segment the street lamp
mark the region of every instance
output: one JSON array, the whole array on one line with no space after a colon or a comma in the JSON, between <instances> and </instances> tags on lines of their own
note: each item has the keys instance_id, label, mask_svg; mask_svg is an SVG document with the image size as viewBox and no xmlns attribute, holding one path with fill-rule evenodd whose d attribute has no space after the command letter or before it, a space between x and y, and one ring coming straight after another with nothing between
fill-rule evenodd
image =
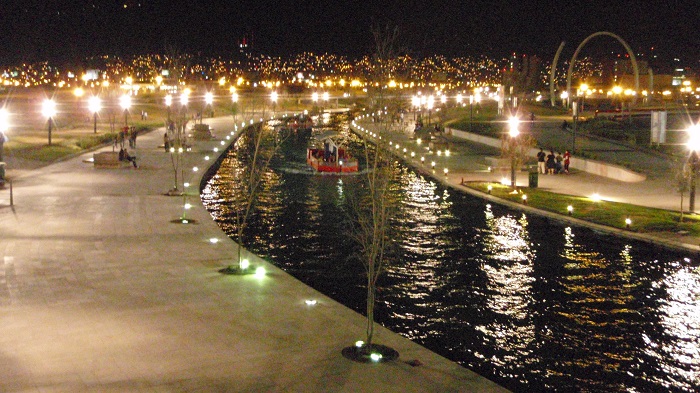
<instances>
[{"instance_id":1,"label":"street lamp","mask_svg":"<svg viewBox=\"0 0 700 393\"><path fill-rule=\"evenodd\" d=\"M96 96L93 96L89 98L88 102L88 106L89 110L93 113L94 117L94 132L96 135L97 131L97 113L100 111L101 107L101 102L100 98Z\"/></svg>"},{"instance_id":2,"label":"street lamp","mask_svg":"<svg viewBox=\"0 0 700 393\"><path fill-rule=\"evenodd\" d=\"M210 117L213 117L213 102L214 96L213 98L213 93L209 92L208 91L205 95L205 101L206 105L210 108ZM202 123L202 118L200 118L200 123Z\"/></svg>"},{"instance_id":3,"label":"street lamp","mask_svg":"<svg viewBox=\"0 0 700 393\"><path fill-rule=\"evenodd\" d=\"M427 99L427 108L429 113L428 124L428 126L431 122L431 112L434 106L434 97L433 95L429 95Z\"/></svg>"},{"instance_id":4,"label":"street lamp","mask_svg":"<svg viewBox=\"0 0 700 393\"><path fill-rule=\"evenodd\" d=\"M582 85L581 83L580 89L579 89L582 94L582 101L580 110L583 112L585 107L585 97L586 93L589 88L589 87L587 84L583 83Z\"/></svg>"},{"instance_id":5,"label":"street lamp","mask_svg":"<svg viewBox=\"0 0 700 393\"><path fill-rule=\"evenodd\" d=\"M472 95L469 96L470 110L470 115L469 128L469 132L473 131L472 130L473 114L473 108L474 96Z\"/></svg>"},{"instance_id":6,"label":"street lamp","mask_svg":"<svg viewBox=\"0 0 700 393\"><path fill-rule=\"evenodd\" d=\"M698 151L700 148L700 123L694 124L687 129L689 136L687 146L690 151L688 162L691 171L690 176L690 187L689 208L691 212L695 212L695 202L696 182L699 162Z\"/></svg>"},{"instance_id":7,"label":"street lamp","mask_svg":"<svg viewBox=\"0 0 700 393\"><path fill-rule=\"evenodd\" d=\"M129 95L125 94L120 97L120 105L124 111L125 119L125 126L129 127L128 126L128 115L129 107L130 109L132 103L131 98Z\"/></svg>"},{"instance_id":8,"label":"street lamp","mask_svg":"<svg viewBox=\"0 0 700 393\"><path fill-rule=\"evenodd\" d=\"M270 98L272 102L273 106L273 116L276 109L276 105L278 98L278 94L276 91L272 91L274 92L271 92Z\"/></svg>"},{"instance_id":9,"label":"street lamp","mask_svg":"<svg viewBox=\"0 0 700 393\"><path fill-rule=\"evenodd\" d=\"M167 122L168 128L170 124L171 112L171 107L173 100L173 99L172 95L169 94L165 96L164 101L165 104L167 109Z\"/></svg>"},{"instance_id":10,"label":"street lamp","mask_svg":"<svg viewBox=\"0 0 700 393\"><path fill-rule=\"evenodd\" d=\"M48 145L51 146L52 144L52 119L56 114L56 103L51 99L45 99L42 104L42 113L48 120Z\"/></svg>"},{"instance_id":11,"label":"street lamp","mask_svg":"<svg viewBox=\"0 0 700 393\"><path fill-rule=\"evenodd\" d=\"M520 132L518 128L519 124L519 119L516 117L511 117L508 122L509 124L510 147L511 161L511 187L516 187L516 173L515 169L516 165L516 139Z\"/></svg>"},{"instance_id":12,"label":"street lamp","mask_svg":"<svg viewBox=\"0 0 700 393\"><path fill-rule=\"evenodd\" d=\"M238 110L237 109L237 103L239 99L238 93L233 89L231 90L232 110L234 114L234 123L236 123Z\"/></svg>"},{"instance_id":13,"label":"street lamp","mask_svg":"<svg viewBox=\"0 0 700 393\"><path fill-rule=\"evenodd\" d=\"M416 95L412 96L412 104L414 115L414 123L417 119L416 118L416 114L417 110L420 106L420 97Z\"/></svg>"}]
</instances>

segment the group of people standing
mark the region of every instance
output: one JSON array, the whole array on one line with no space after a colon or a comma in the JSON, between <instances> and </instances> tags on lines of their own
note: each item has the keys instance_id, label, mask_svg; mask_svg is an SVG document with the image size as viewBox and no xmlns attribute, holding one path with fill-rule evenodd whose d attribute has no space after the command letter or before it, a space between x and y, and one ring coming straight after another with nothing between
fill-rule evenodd
<instances>
[{"instance_id":1,"label":"group of people standing","mask_svg":"<svg viewBox=\"0 0 700 393\"><path fill-rule=\"evenodd\" d=\"M570 152L567 149L563 155L558 151L555 156L554 150L550 150L549 154L545 153L541 147L540 150L537 154L538 170L541 174L557 174L564 173L568 175L571 156Z\"/></svg>"}]
</instances>

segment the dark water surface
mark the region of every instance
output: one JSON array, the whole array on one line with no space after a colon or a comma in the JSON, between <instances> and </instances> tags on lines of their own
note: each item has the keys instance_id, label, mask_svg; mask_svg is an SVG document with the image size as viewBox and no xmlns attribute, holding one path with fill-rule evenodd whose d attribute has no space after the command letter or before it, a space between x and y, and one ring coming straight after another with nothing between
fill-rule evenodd
<instances>
[{"instance_id":1,"label":"dark water surface","mask_svg":"<svg viewBox=\"0 0 700 393\"><path fill-rule=\"evenodd\" d=\"M515 391L678 392L697 391L700 384L700 270L696 254L685 255L652 245L622 239L519 212L447 189L399 164L395 172L395 192L402 202L392 223L394 244L388 269L380 280L376 320L386 327ZM359 312L364 313L364 271L355 253L357 247L348 235L347 197L361 178L314 175L305 168L306 137L292 138L265 176L258 206L245 233L248 247L311 286ZM239 181L247 166L246 155L238 152L239 143L224 156L218 169L202 190L202 198L214 218L229 235L235 238L235 208L241 204ZM342 117L327 119L326 127L346 135L350 149L359 154L359 145Z\"/></svg>"}]
</instances>

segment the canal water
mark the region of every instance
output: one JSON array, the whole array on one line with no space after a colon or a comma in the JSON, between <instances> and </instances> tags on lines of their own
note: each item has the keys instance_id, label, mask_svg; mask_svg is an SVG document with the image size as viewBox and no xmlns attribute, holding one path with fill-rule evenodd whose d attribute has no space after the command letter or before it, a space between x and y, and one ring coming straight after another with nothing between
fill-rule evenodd
<instances>
[{"instance_id":1,"label":"canal water","mask_svg":"<svg viewBox=\"0 0 700 393\"><path fill-rule=\"evenodd\" d=\"M393 195L401 201L391 223L393 240L387 269L379 282L376 319L384 326L514 391L677 392L697 391L700 384L700 265L696 255L670 251L658 246L623 239L517 211L448 189L398 163L394 171ZM289 138L263 178L258 203L244 234L247 247L309 285L362 314L365 308L364 272L351 233L349 198L362 188L361 176L327 176L310 173L304 162L308 135L300 134ZM215 220L234 240L236 231L235 211L242 207L241 185L251 155L243 137L221 158L218 168L202 187L202 199ZM312 133L337 132L356 156L361 156L361 143L348 130L348 120L341 115L321 120Z\"/></svg>"}]
</instances>

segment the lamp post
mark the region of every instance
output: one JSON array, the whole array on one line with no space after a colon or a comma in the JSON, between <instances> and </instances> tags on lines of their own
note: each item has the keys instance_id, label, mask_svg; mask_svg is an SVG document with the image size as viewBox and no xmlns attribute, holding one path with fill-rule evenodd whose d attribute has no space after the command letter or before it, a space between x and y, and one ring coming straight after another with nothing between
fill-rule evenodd
<instances>
[{"instance_id":1,"label":"lamp post","mask_svg":"<svg viewBox=\"0 0 700 393\"><path fill-rule=\"evenodd\" d=\"M234 114L234 123L236 123L237 119L237 105L239 98L238 94L235 90L235 89L231 91L232 109L232 110Z\"/></svg>"},{"instance_id":2,"label":"lamp post","mask_svg":"<svg viewBox=\"0 0 700 393\"><path fill-rule=\"evenodd\" d=\"M278 99L278 95L277 91L273 91L270 96L270 98L272 102L273 107L272 112L273 112L272 115L274 118L274 113L276 109L276 104Z\"/></svg>"},{"instance_id":3,"label":"lamp post","mask_svg":"<svg viewBox=\"0 0 700 393\"><path fill-rule=\"evenodd\" d=\"M691 172L690 175L690 185L689 210L694 213L695 209L695 199L697 176L699 163L698 150L700 150L700 123L690 126L687 130L689 137L687 146L690 151L690 154L688 160L688 164Z\"/></svg>"},{"instance_id":4,"label":"lamp post","mask_svg":"<svg viewBox=\"0 0 700 393\"><path fill-rule=\"evenodd\" d=\"M125 121L125 126L128 127L128 112L132 102L130 96L126 94L120 97L120 105L124 111Z\"/></svg>"},{"instance_id":5,"label":"lamp post","mask_svg":"<svg viewBox=\"0 0 700 393\"><path fill-rule=\"evenodd\" d=\"M205 102L206 106L210 108L210 117L213 117L213 93L209 92L208 91L205 95ZM200 119L200 125L203 121L202 117L201 116Z\"/></svg>"},{"instance_id":6,"label":"lamp post","mask_svg":"<svg viewBox=\"0 0 700 393\"><path fill-rule=\"evenodd\" d=\"M516 139L520 132L518 128L519 124L519 119L516 117L511 117L509 120L509 127L511 163L511 187L515 187L516 185Z\"/></svg>"},{"instance_id":7,"label":"lamp post","mask_svg":"<svg viewBox=\"0 0 700 393\"><path fill-rule=\"evenodd\" d=\"M589 87L586 83L582 83L580 87L580 91L582 95L581 107L580 109L582 113L585 109L585 96Z\"/></svg>"},{"instance_id":8,"label":"lamp post","mask_svg":"<svg viewBox=\"0 0 700 393\"><path fill-rule=\"evenodd\" d=\"M469 132L472 132L473 111L473 109L474 96L470 95L469 99L470 107L470 115L469 128Z\"/></svg>"},{"instance_id":9,"label":"lamp post","mask_svg":"<svg viewBox=\"0 0 700 393\"><path fill-rule=\"evenodd\" d=\"M414 116L414 123L417 119L416 118L416 113L418 109L420 106L420 97L416 96L418 95L413 95L415 96L412 96L412 104Z\"/></svg>"},{"instance_id":10,"label":"lamp post","mask_svg":"<svg viewBox=\"0 0 700 393\"><path fill-rule=\"evenodd\" d=\"M167 127L169 127L171 119L171 108L173 97L169 94L165 96L164 100L165 106L166 104L167 116Z\"/></svg>"},{"instance_id":11,"label":"lamp post","mask_svg":"<svg viewBox=\"0 0 700 393\"><path fill-rule=\"evenodd\" d=\"M429 115L428 121L428 125L430 125L431 121L431 112L434 106L434 97L435 96L431 95L427 98L427 107Z\"/></svg>"},{"instance_id":12,"label":"lamp post","mask_svg":"<svg viewBox=\"0 0 700 393\"><path fill-rule=\"evenodd\" d=\"M42 104L42 113L48 120L48 145L51 146L52 144L52 119L56 114L56 103L51 99L45 99Z\"/></svg>"},{"instance_id":13,"label":"lamp post","mask_svg":"<svg viewBox=\"0 0 700 393\"><path fill-rule=\"evenodd\" d=\"M94 119L94 132L96 135L97 131L97 115L101 108L101 102L100 98L96 96L93 96L89 98L88 102L88 106L89 110L93 113Z\"/></svg>"}]
</instances>

